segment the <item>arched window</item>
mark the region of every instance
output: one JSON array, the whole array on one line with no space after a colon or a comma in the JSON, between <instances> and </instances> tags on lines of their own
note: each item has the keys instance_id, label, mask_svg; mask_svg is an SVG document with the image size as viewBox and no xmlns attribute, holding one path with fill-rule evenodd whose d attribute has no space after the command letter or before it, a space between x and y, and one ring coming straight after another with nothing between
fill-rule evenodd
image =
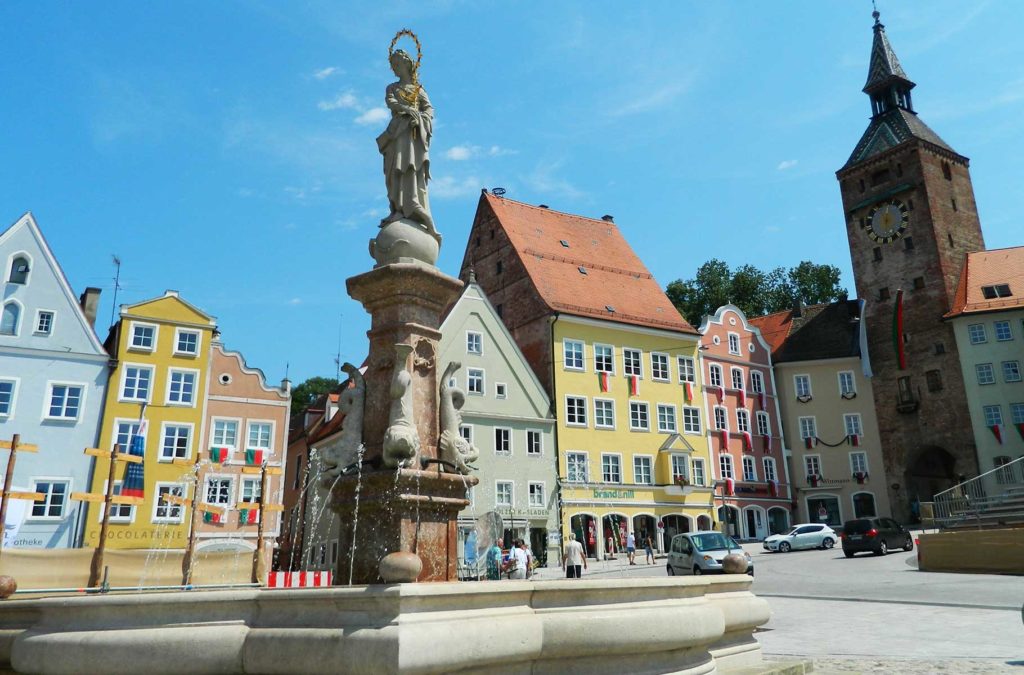
<instances>
[{"instance_id":1,"label":"arched window","mask_svg":"<svg viewBox=\"0 0 1024 675\"><path fill-rule=\"evenodd\" d=\"M857 518L877 516L874 497L872 493L861 492L853 495L854 516Z\"/></svg>"},{"instance_id":2,"label":"arched window","mask_svg":"<svg viewBox=\"0 0 1024 675\"><path fill-rule=\"evenodd\" d=\"M23 285L27 283L29 271L29 261L26 256L20 255L14 258L11 267L9 278L9 282Z\"/></svg>"},{"instance_id":3,"label":"arched window","mask_svg":"<svg viewBox=\"0 0 1024 675\"><path fill-rule=\"evenodd\" d=\"M4 306L2 314L0 317L0 334L5 335L16 335L18 330L18 323L20 315L20 310L18 305L14 302L9 302Z\"/></svg>"}]
</instances>

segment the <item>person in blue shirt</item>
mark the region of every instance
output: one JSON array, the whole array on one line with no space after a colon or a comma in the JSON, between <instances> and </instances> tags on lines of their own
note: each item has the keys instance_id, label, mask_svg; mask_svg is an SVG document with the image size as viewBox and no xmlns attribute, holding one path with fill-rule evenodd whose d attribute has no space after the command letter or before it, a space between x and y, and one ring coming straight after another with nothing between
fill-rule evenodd
<instances>
[{"instance_id":1,"label":"person in blue shirt","mask_svg":"<svg viewBox=\"0 0 1024 675\"><path fill-rule=\"evenodd\" d=\"M486 557L486 571L488 580L500 580L501 576L502 558L502 549L503 539L497 538L493 547L488 550Z\"/></svg>"}]
</instances>

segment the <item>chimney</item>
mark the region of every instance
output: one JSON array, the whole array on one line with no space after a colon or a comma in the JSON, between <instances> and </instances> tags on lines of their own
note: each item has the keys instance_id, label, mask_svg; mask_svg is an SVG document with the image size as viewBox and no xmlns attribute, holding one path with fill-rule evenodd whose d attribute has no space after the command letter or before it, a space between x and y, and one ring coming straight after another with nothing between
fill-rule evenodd
<instances>
[{"instance_id":1,"label":"chimney","mask_svg":"<svg viewBox=\"0 0 1024 675\"><path fill-rule=\"evenodd\" d=\"M602 221L613 223L614 219L612 215L607 215L607 214L601 217Z\"/></svg>"},{"instance_id":2,"label":"chimney","mask_svg":"<svg viewBox=\"0 0 1024 675\"><path fill-rule=\"evenodd\" d=\"M806 305L802 299L794 302L793 309L793 318L802 318L806 309Z\"/></svg>"},{"instance_id":3,"label":"chimney","mask_svg":"<svg viewBox=\"0 0 1024 675\"><path fill-rule=\"evenodd\" d=\"M93 287L87 287L80 297L79 302L85 316L91 327L95 328L95 323L101 289Z\"/></svg>"}]
</instances>

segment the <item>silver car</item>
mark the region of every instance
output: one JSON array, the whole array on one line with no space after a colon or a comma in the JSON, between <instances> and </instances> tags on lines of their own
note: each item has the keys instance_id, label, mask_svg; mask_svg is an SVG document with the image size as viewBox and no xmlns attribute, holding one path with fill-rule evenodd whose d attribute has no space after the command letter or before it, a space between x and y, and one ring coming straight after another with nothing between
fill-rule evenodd
<instances>
[{"instance_id":1,"label":"silver car","mask_svg":"<svg viewBox=\"0 0 1024 675\"><path fill-rule=\"evenodd\" d=\"M814 548L831 549L839 539L838 534L827 525L819 524L800 524L795 526L788 532L784 534L778 534L767 537L763 542L763 548L768 551L786 552L793 550Z\"/></svg>"},{"instance_id":2,"label":"silver car","mask_svg":"<svg viewBox=\"0 0 1024 675\"><path fill-rule=\"evenodd\" d=\"M731 553L737 553L744 556L747 562L747 574L753 576L754 568L752 559L734 540L717 531L700 531L675 535L672 539L667 558L667 572L670 577L679 574L691 574L695 575L723 573L722 558Z\"/></svg>"}]
</instances>

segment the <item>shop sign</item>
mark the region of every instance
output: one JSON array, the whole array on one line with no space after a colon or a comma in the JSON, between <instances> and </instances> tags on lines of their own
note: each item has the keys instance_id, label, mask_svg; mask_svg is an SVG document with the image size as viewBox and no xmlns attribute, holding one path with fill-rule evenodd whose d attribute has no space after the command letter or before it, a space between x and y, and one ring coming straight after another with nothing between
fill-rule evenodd
<instances>
[{"instance_id":1,"label":"shop sign","mask_svg":"<svg viewBox=\"0 0 1024 675\"><path fill-rule=\"evenodd\" d=\"M514 509L509 507L497 508L495 512L504 517L512 517L543 518L547 518L549 514L548 509L538 508L522 508Z\"/></svg>"},{"instance_id":2,"label":"shop sign","mask_svg":"<svg viewBox=\"0 0 1024 675\"><path fill-rule=\"evenodd\" d=\"M634 490L604 489L593 489L593 499L633 499L635 494Z\"/></svg>"}]
</instances>

